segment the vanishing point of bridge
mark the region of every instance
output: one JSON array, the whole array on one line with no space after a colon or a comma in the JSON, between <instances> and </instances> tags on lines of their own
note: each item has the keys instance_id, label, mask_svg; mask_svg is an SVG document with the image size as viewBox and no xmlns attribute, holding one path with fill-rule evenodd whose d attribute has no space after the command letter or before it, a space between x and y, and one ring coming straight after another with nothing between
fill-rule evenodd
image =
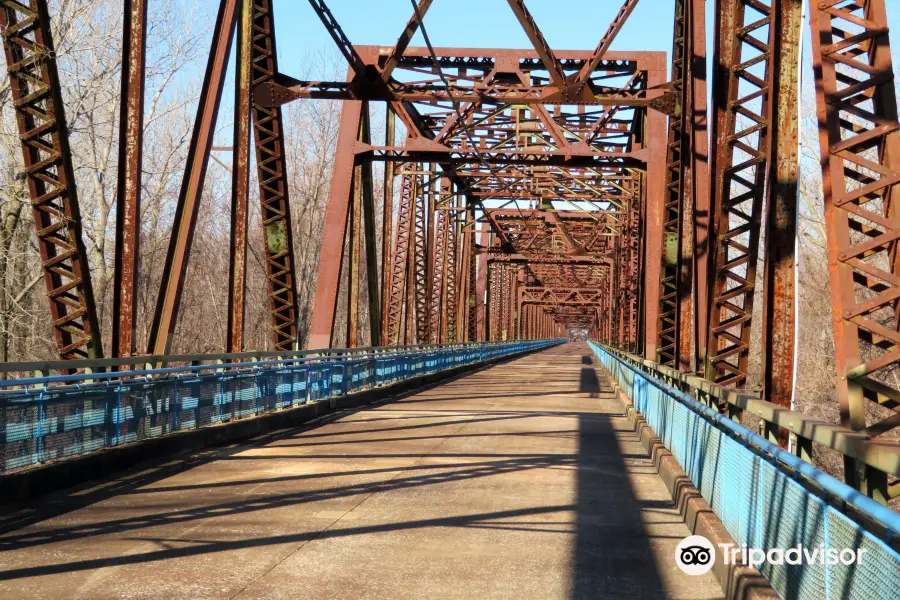
<instances>
[{"instance_id":1,"label":"vanishing point of bridge","mask_svg":"<svg viewBox=\"0 0 900 600\"><path fill-rule=\"evenodd\" d=\"M54 4L45 0L0 0L8 94L21 148L18 176L30 200L52 330L60 360L0 364L0 597L19 598L880 598L900 598L900 441L899 333L900 127L885 0L827 0L805 4L800 0L715 0L715 22L706 24L706 0L664 3L674 22L671 53L612 49L639 1L625 0L593 50L553 50L523 0L506 0L533 47L524 50L433 47L425 22L432 0L410 1L411 17L388 46L354 46L324 0L308 0L349 65L344 81L299 80L279 70L272 0L220 0L151 323L140 323L143 137L148 7L154 0L124 0L112 315L106 331L94 299L54 35ZM798 269L800 95L814 89L821 175L822 246L827 249L839 423L820 421L795 409L799 303ZM228 295L225 340L224 354L172 354L190 262L204 259L192 245L230 61L235 65ZM292 102L342 103L322 240L297 239L282 107ZM246 348L248 250L263 257L271 338L267 349ZM321 244L314 296L307 307L298 299L297 247ZM812 58L812 81L800 80L803 53ZM829 456L841 466L822 471Z\"/></svg>"}]
</instances>

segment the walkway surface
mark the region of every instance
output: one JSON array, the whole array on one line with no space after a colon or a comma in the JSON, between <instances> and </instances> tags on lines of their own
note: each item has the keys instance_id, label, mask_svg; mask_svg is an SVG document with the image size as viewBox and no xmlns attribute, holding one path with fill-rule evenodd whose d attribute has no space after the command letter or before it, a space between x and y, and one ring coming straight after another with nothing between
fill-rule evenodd
<instances>
[{"instance_id":1,"label":"walkway surface","mask_svg":"<svg viewBox=\"0 0 900 600\"><path fill-rule=\"evenodd\" d=\"M47 496L31 509L0 517L0 598L166 598L259 598L477 598L553 599L558 598L719 598L723 593L710 574L693 578L676 569L674 547L688 533L669 496L585 344L567 344L486 369L390 403L334 415L323 423L177 459L79 490Z\"/></svg>"}]
</instances>

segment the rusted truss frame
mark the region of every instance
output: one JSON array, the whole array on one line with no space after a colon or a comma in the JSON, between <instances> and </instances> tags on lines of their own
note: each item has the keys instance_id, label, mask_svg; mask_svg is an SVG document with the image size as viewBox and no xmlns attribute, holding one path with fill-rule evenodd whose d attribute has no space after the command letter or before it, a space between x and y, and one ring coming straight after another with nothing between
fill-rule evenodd
<instances>
[{"instance_id":1,"label":"rusted truss frame","mask_svg":"<svg viewBox=\"0 0 900 600\"><path fill-rule=\"evenodd\" d=\"M771 127L768 121L769 83L771 63L772 37L781 34L772 22L772 0L717 0L718 19L715 46L713 93L715 112L712 137L716 150L711 158L714 177L711 206L710 261L710 304L707 355L703 371L706 377L722 385L744 386L747 377L756 272Z\"/></svg>"},{"instance_id":2,"label":"rusted truss frame","mask_svg":"<svg viewBox=\"0 0 900 600\"><path fill-rule=\"evenodd\" d=\"M686 155L685 106L686 52L685 43L687 25L686 4L689 0L675 0L675 17L674 21L671 83L675 102L674 113L669 120L666 163L666 190L664 203L662 271L658 333L657 362L670 367L680 366L680 340L681 303L690 302L690 290L688 287L686 299L682 271L684 267L681 258L681 231L686 214L683 184L685 173L683 159Z\"/></svg>"},{"instance_id":3,"label":"rusted truss frame","mask_svg":"<svg viewBox=\"0 0 900 600\"><path fill-rule=\"evenodd\" d=\"M453 148L436 145L425 149L415 146L406 148L400 147L361 146L356 150L360 153L370 153L373 160L380 161L408 162L413 161L450 162L463 166L479 164L504 165L575 167L579 166L598 169L619 168L641 168L646 160L645 154L641 152L601 152L590 149L577 149L568 153L557 149L530 149L526 151L494 150L477 150L470 148Z\"/></svg>"},{"instance_id":4,"label":"rusted truss frame","mask_svg":"<svg viewBox=\"0 0 900 600\"><path fill-rule=\"evenodd\" d=\"M564 288L566 287L525 286L519 288L519 303L561 304L576 305L591 305L600 303L606 290L596 289L588 289L577 287Z\"/></svg>"},{"instance_id":5,"label":"rusted truss frame","mask_svg":"<svg viewBox=\"0 0 900 600\"><path fill-rule=\"evenodd\" d=\"M347 328L345 342L348 347L357 347L360 328L358 320L360 293L359 287L363 261L365 265L366 296L368 300L369 333L373 341L381 341L383 325L388 339L393 326L390 315L382 315L382 303L389 307L394 306L392 297L383 297L385 290L384 285L390 286L394 276L394 265L386 266L379 276L376 232L376 208L371 160L353 153L354 145L370 143L371 129L368 102L343 102L336 155L326 215L308 345L315 347L328 347L334 340L341 278L346 266ZM385 185L385 206L393 207L393 170L388 170ZM389 235L393 225L386 213L382 225ZM404 217L403 206L404 198L401 194L401 221ZM397 235L404 234L402 226ZM383 257L390 264L391 257Z\"/></svg>"},{"instance_id":6,"label":"rusted truss frame","mask_svg":"<svg viewBox=\"0 0 900 600\"><path fill-rule=\"evenodd\" d=\"M350 83L297 80L282 74L277 82L255 89L266 106L279 106L293 101L306 99L369 100L433 103L442 102L493 103L539 105L551 102L561 102L562 98L556 100L545 95L552 90L522 84L498 85L485 92L473 90L467 86L440 88L426 84L399 84L392 94L362 92ZM664 90L606 86L595 88L581 103L597 106L613 106L650 107L652 102L664 98Z\"/></svg>"},{"instance_id":7,"label":"rusted truss frame","mask_svg":"<svg viewBox=\"0 0 900 600\"><path fill-rule=\"evenodd\" d=\"M693 370L698 343L691 344L694 333L705 326L705 277L697 271L705 271L708 222L708 208L705 61L705 3L701 0L676 0L672 69L674 113L670 116L666 166L666 195L663 224L664 232L663 260L660 299L658 358L659 363L686 371Z\"/></svg>"},{"instance_id":8,"label":"rusted truss frame","mask_svg":"<svg viewBox=\"0 0 900 600\"><path fill-rule=\"evenodd\" d=\"M428 266L430 259L430 236L432 228L429 222L433 192L433 188L425 186L424 178L420 175L420 183L417 187L418 192L415 196L413 202L414 210L412 224L411 254L413 266L413 279L411 283L414 291L415 307L415 323L416 343L426 343L429 336L429 310L428 293L429 289Z\"/></svg>"},{"instance_id":9,"label":"rusted truss frame","mask_svg":"<svg viewBox=\"0 0 900 600\"><path fill-rule=\"evenodd\" d=\"M641 307L641 320L642 346L645 358L657 361L659 315L662 274L662 259L664 252L664 219L666 192L666 138L662 133L666 127L666 116L659 111L649 110L640 115L635 132L635 144L647 149L649 156L641 187L642 215L642 256ZM648 72L648 82L652 84L663 80L666 76L664 63Z\"/></svg>"},{"instance_id":10,"label":"rusted truss frame","mask_svg":"<svg viewBox=\"0 0 900 600\"><path fill-rule=\"evenodd\" d=\"M144 95L147 15L148 0L123 0L123 37L121 86L119 124L119 161L116 208L115 261L114 269L111 349L113 357L128 357L137 351L136 343L137 278L140 261L140 203L141 195Z\"/></svg>"},{"instance_id":11,"label":"rusted truss frame","mask_svg":"<svg viewBox=\"0 0 900 600\"><path fill-rule=\"evenodd\" d=\"M453 183L446 176L435 180L433 171L417 167L415 172L418 180L414 202L415 218L413 231L414 255L416 314L417 339L423 343L446 343L459 339L458 323L461 312L458 302L461 283L462 256L459 252L458 196L453 190ZM439 205L437 198L441 196L451 199ZM439 181L439 190L433 186ZM427 187L425 181L432 181Z\"/></svg>"},{"instance_id":12,"label":"rusted truss frame","mask_svg":"<svg viewBox=\"0 0 900 600\"><path fill-rule=\"evenodd\" d=\"M481 288L482 271L486 264L481 268L477 254L478 234L477 229L473 228L469 231L464 230L460 233L464 238L463 254L466 260L465 269L467 279L465 287L464 302L462 309L465 315L462 330L466 333L462 341L471 342L480 340L483 317L481 313L483 298L483 292ZM468 207L469 219L474 220L474 207Z\"/></svg>"},{"instance_id":13,"label":"rusted truss frame","mask_svg":"<svg viewBox=\"0 0 900 600\"><path fill-rule=\"evenodd\" d=\"M246 262L248 246L247 232L249 205L250 143L252 123L251 89L252 81L251 49L253 34L253 24L250 0L241 0L236 28L236 64L233 143L232 190L230 221L228 312L226 336L226 352L242 352L244 345L244 329L246 290Z\"/></svg>"},{"instance_id":14,"label":"rusted truss frame","mask_svg":"<svg viewBox=\"0 0 900 600\"><path fill-rule=\"evenodd\" d=\"M501 285L501 276L504 267L502 265L488 264L488 272L487 291L489 299L488 303L487 336L488 341L496 341L500 339L500 325L501 295L500 291Z\"/></svg>"},{"instance_id":15,"label":"rusted truss frame","mask_svg":"<svg viewBox=\"0 0 900 600\"><path fill-rule=\"evenodd\" d=\"M434 73L435 62L426 48L407 48L390 68L391 72L405 71L404 81L392 80L386 84L380 78L374 83L369 74L387 68L389 58L379 46L354 46L348 59L356 77L348 82L304 81L283 75L253 91L265 105L278 105L300 99L372 100L433 103L442 102L525 104L550 104L566 102L597 106L646 106L652 101L663 97L665 90L647 87L641 80L624 86L604 85L603 81L622 74L629 75L641 70L640 63L652 57L654 52L604 52L598 61L594 52L562 51L554 53L562 68L562 77L575 80L583 69L592 65L595 77L584 79L567 89L546 81L544 63L536 51L520 50L452 48L435 48L438 66L445 70L461 69L467 73L465 83L458 82L456 75L450 75L450 86L445 86ZM493 81L490 85L479 85L479 80L494 72L495 66L522 73L525 79ZM345 50L349 45L341 40L338 45ZM408 80L417 74L419 80ZM334 23L328 23L330 31Z\"/></svg>"},{"instance_id":16,"label":"rusted truss frame","mask_svg":"<svg viewBox=\"0 0 900 600\"><path fill-rule=\"evenodd\" d=\"M640 180L636 179L631 182L632 188L632 196L627 205L626 210L627 218L622 232L619 238L622 245L622 260L617 271L620 275L622 288L622 316L623 330L621 338L623 346L630 352L636 351L639 338L640 284L641 260L641 245L642 233Z\"/></svg>"},{"instance_id":17,"label":"rusted truss frame","mask_svg":"<svg viewBox=\"0 0 900 600\"><path fill-rule=\"evenodd\" d=\"M767 401L793 409L796 366L798 309L797 266L799 196L798 183L800 164L800 125L799 121L802 24L802 0L779 0L773 4L773 22L779 34L773 39L772 64L769 73L770 100L768 122L779 124L770 131L769 162L764 228L764 258L761 332L763 396ZM785 446L788 436L785 430L772 436Z\"/></svg>"},{"instance_id":18,"label":"rusted truss frame","mask_svg":"<svg viewBox=\"0 0 900 600\"><path fill-rule=\"evenodd\" d=\"M296 284L294 272L295 266L285 151L284 124L280 108L265 107L254 100L252 108L258 182L265 242L266 268L272 329L273 345L276 350L289 350L298 347ZM252 12L251 71L251 84L254 88L272 80L278 72L274 30L274 19L271 0L253 0Z\"/></svg>"},{"instance_id":19,"label":"rusted truss frame","mask_svg":"<svg viewBox=\"0 0 900 600\"><path fill-rule=\"evenodd\" d=\"M452 259L448 258L449 218L449 211L443 210L432 210L432 221L434 225L433 233L431 237L432 249L430 254L431 262L429 266L431 284L429 302L429 332L428 339L429 343L440 343L441 338L446 336L446 320L444 299L447 282L447 274L448 264ZM445 181L441 180L443 194Z\"/></svg>"},{"instance_id":20,"label":"rusted truss frame","mask_svg":"<svg viewBox=\"0 0 900 600\"><path fill-rule=\"evenodd\" d=\"M394 208L394 192L395 172L393 163L385 163L383 182L382 238L381 313L381 345L390 345L391 335L389 331L392 299L391 291L392 277L394 272L393 257L392 253L394 236L393 220ZM385 141L387 145L393 145L395 136L395 116L388 105L385 111Z\"/></svg>"},{"instance_id":21,"label":"rusted truss frame","mask_svg":"<svg viewBox=\"0 0 900 600\"><path fill-rule=\"evenodd\" d=\"M900 264L897 257L897 240L900 236L900 222L895 204L900 193L900 129L884 0L831 1L811 6L812 52L814 69L822 74L816 91L823 175L824 201L836 355L838 401L843 425L876 436L900 424L900 393L887 381L900 359L897 298L900 294ZM869 481L869 494L886 498L886 481ZM866 399L883 407L867 417Z\"/></svg>"},{"instance_id":22,"label":"rusted truss frame","mask_svg":"<svg viewBox=\"0 0 900 600\"><path fill-rule=\"evenodd\" d=\"M387 314L387 336L389 345L399 345L403 329L403 313L407 298L407 285L408 259L414 219L413 214L417 180L414 175L406 173L402 175L401 188L399 197L397 225L393 251L390 258L391 270L388 284L389 288L388 301L385 309Z\"/></svg>"},{"instance_id":23,"label":"rusted truss frame","mask_svg":"<svg viewBox=\"0 0 900 600\"><path fill-rule=\"evenodd\" d=\"M51 21L46 0L30 0L26 2L3 0L0 4L0 23L13 103L23 157L25 181L29 192L57 349L62 359L101 358L103 353L86 252L82 239L81 220L55 53L51 32Z\"/></svg>"},{"instance_id":24,"label":"rusted truss frame","mask_svg":"<svg viewBox=\"0 0 900 600\"><path fill-rule=\"evenodd\" d=\"M442 343L452 343L458 341L459 335L458 329L459 313L458 303L461 291L460 272L465 266L461 259L459 248L459 225L456 211L448 213L447 260L445 275L446 281L445 289L446 297L441 308L443 313L441 331L441 337Z\"/></svg>"}]
</instances>

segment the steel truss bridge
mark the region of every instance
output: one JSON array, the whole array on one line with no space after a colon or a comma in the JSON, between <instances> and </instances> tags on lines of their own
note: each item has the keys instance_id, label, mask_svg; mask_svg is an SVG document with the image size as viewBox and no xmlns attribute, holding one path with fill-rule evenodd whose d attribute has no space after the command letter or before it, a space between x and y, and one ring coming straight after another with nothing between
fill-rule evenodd
<instances>
[{"instance_id":1,"label":"steel truss bridge","mask_svg":"<svg viewBox=\"0 0 900 600\"><path fill-rule=\"evenodd\" d=\"M728 597L749 597L751 588L785 598L897 598L900 522L894 509L900 495L900 389L895 378L900 360L900 215L893 205L900 191L900 125L885 0L830 0L806 3L812 46L801 50L805 24L802 0L715 0L715 23L705 23L706 0L663 2L673 23L672 53L610 49L639 1L625 0L593 50L561 50L550 47L524 0L506 0L533 47L520 50L433 47L425 22L433 0L411 0L410 18L390 46L354 46L324 0L308 0L349 65L344 81L299 80L278 69L272 0L220 0L148 345L136 347L148 0L125 0L111 345L104 349L85 246L52 27L54 7L45 0L0 0L0 29L59 362L2 364L0 501L22 501L54 488L63 500L15 510L0 528L0 595L68 594L61 577L75 577L84 598L98 595L84 574L117 569L116 596L154 560L183 566L211 552L225 556L223 598L334 581L335 572L243 575L260 569L247 549L305 543L341 562L341 537L435 528L488 528L528 530L553 510L570 511L577 543L570 597L634 593L674 595L679 582L649 578L651 525L641 507L641 485L673 498L667 514L685 518L678 533L767 549L832 543L871 553L866 568L716 566L715 577ZM793 410L800 306L797 280L801 53L811 55L815 96L840 424L827 423ZM170 353L229 61L236 65L226 354L177 356ZM309 332L300 331L296 267L292 220L283 106L298 102L341 102L341 114ZM407 496L414 489L536 470L575 469L578 495L643 529L624 534L626 547L645 567L587 566L601 538L618 535L586 504L510 509L499 486L495 512L434 515ZM390 463L395 479L293 490L255 467L253 485L277 487L246 503L250 483L227 469L228 461L266 457L298 481L324 475L303 462L318 442L327 454L349 429L387 449L377 458L350 444L359 462L417 457L416 466ZM248 219L252 165L256 168L271 322L271 351L245 349ZM534 442L512 458L485 441L445 454L379 438L367 418L433 431L453 449L456 436L557 436L563 454ZM156 475L128 475L81 495L64 490L153 455L219 444L285 430L214 455L184 459L189 476L154 466ZM383 494L424 513L420 521L365 512L357 529L342 522L346 497ZM304 535L281 534L277 511L326 500L338 533L303 523ZM138 501L114 519L102 513L127 495L202 489L212 500L164 495L170 515ZM490 575L456 562L457 572L446 576L472 595L498 596ZM589 479L593 460L632 482L614 493ZM217 530L252 512L275 520L246 536ZM645 457L661 477L641 484L624 447ZM761 392L748 389L751 347L762 349ZM837 480L813 466L822 453L844 457ZM539 597L559 597L538 571L523 578ZM139 548L127 546L115 531L158 531ZM193 581L178 574L156 592L176 598ZM359 412L347 409L402 392L415 395ZM82 557L86 538L122 548ZM186 521L199 521L205 539L178 537ZM445 462L483 460L433 472L428 453ZM391 539L364 551L402 553L403 543ZM447 433L447 416L478 430L469 434ZM373 137L376 110L384 113L384 139ZM574 419L571 429L556 430L541 419ZM315 418L318 430L285 429ZM329 476L361 475L340 465ZM448 546L494 542L451 539ZM365 595L344 581L346 597ZM421 33L425 47L409 45Z\"/></svg>"}]
</instances>

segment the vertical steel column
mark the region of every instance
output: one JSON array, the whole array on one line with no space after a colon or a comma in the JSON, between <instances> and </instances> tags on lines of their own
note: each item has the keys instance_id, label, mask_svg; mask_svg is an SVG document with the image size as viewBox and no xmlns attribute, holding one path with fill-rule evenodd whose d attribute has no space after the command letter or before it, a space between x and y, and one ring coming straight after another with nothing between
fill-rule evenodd
<instances>
[{"instance_id":1,"label":"vertical steel column","mask_svg":"<svg viewBox=\"0 0 900 600\"><path fill-rule=\"evenodd\" d=\"M485 341L489 340L489 331L488 322L485 315L487 298L488 282L489 277L488 272L488 250L490 246L489 238L490 234L489 230L483 228L478 234L480 250L477 255L475 294L475 320L476 336L473 341Z\"/></svg>"},{"instance_id":2,"label":"vertical steel column","mask_svg":"<svg viewBox=\"0 0 900 600\"><path fill-rule=\"evenodd\" d=\"M57 348L62 359L102 358L102 346L87 257L82 237L80 209L78 203L55 53L51 32L51 21L46 0L30 0L22 3L6 1L0 5L0 24L10 82L10 90L20 138L26 180L30 197Z\"/></svg>"},{"instance_id":3,"label":"vertical steel column","mask_svg":"<svg viewBox=\"0 0 900 600\"><path fill-rule=\"evenodd\" d=\"M625 200L624 209L618 220L618 233L615 239L616 249L616 267L610 270L610 277L614 279L616 302L615 308L616 340L617 347L624 349L630 334L628 295L629 282L631 277L629 269L628 225L630 200Z\"/></svg>"},{"instance_id":4,"label":"vertical steel column","mask_svg":"<svg viewBox=\"0 0 900 600\"><path fill-rule=\"evenodd\" d=\"M412 240L413 284L415 304L415 325L417 343L427 343L428 337L428 314L429 310L428 301L428 276L429 250L428 237L430 230L428 222L430 214L429 206L430 192L422 185L418 185L418 192L414 197L413 239Z\"/></svg>"},{"instance_id":5,"label":"vertical steel column","mask_svg":"<svg viewBox=\"0 0 900 600\"><path fill-rule=\"evenodd\" d=\"M394 181L395 169L393 161L385 161L384 168L382 254L382 275L381 279L382 291L381 314L381 336L380 345L391 345L390 336L391 279L393 263L392 251L393 233L393 217ZM395 114L386 103L385 146L393 146L395 137Z\"/></svg>"},{"instance_id":6,"label":"vertical steel column","mask_svg":"<svg viewBox=\"0 0 900 600\"><path fill-rule=\"evenodd\" d=\"M359 285L361 253L362 249L361 238L362 203L360 182L361 176L361 166L357 163L353 168L353 182L350 189L351 203L347 217L347 246L346 257L342 256L339 266L339 272L343 270L343 260L347 260L348 285L347 290L347 311L345 341L346 347L353 348L358 347L359 315Z\"/></svg>"},{"instance_id":7,"label":"vertical steel column","mask_svg":"<svg viewBox=\"0 0 900 600\"><path fill-rule=\"evenodd\" d=\"M246 276L247 228L249 197L250 137L251 127L251 48L253 29L251 0L241 0L238 8L240 12L237 27L233 154L229 272L228 313L226 351L230 353L243 351Z\"/></svg>"},{"instance_id":8,"label":"vertical steel column","mask_svg":"<svg viewBox=\"0 0 900 600\"><path fill-rule=\"evenodd\" d=\"M475 219L474 208L470 205L467 209L468 213L468 222L473 224L471 231L465 234L467 247L464 251L468 259L467 269L466 298L464 307L465 315L465 342L473 342L479 340L478 307L481 301L478 295L478 275L477 232L474 227ZM467 203L464 196L463 203Z\"/></svg>"},{"instance_id":9,"label":"vertical steel column","mask_svg":"<svg viewBox=\"0 0 900 600\"><path fill-rule=\"evenodd\" d=\"M685 332L686 337L693 336L693 364L695 369L701 369L707 353L709 302L710 214L709 175L709 122L707 96L707 86L706 25L705 20L706 0L690 0L687 27L686 49L687 63L685 86L688 96L686 122L690 147L690 175L685 181L685 187L689 189L693 204L693 236L691 252L694 297L693 308L693 333Z\"/></svg>"},{"instance_id":10,"label":"vertical steel column","mask_svg":"<svg viewBox=\"0 0 900 600\"><path fill-rule=\"evenodd\" d=\"M488 262L488 303L487 332L486 339L489 341L496 341L500 339L499 331L500 327L500 266L498 263Z\"/></svg>"},{"instance_id":11,"label":"vertical steel column","mask_svg":"<svg viewBox=\"0 0 900 600\"><path fill-rule=\"evenodd\" d=\"M331 345L336 309L344 247L346 238L355 168L355 151L360 129L363 102L359 101L343 101L339 130L324 228L308 344L309 348L325 348Z\"/></svg>"},{"instance_id":12,"label":"vertical steel column","mask_svg":"<svg viewBox=\"0 0 900 600\"><path fill-rule=\"evenodd\" d=\"M897 240L900 236L900 213L896 207L900 190L900 127L884 0L860 0L854 3L811 3L812 54L816 85L828 257L832 299L838 400L842 424L872 436L891 430L898 420L898 392L889 383L900 358L900 336L897 298L900 294L900 263ZM888 501L887 477L846 460L845 475L846 481L882 502ZM867 427L865 397L893 410L892 416Z\"/></svg>"},{"instance_id":13,"label":"vertical steel column","mask_svg":"<svg viewBox=\"0 0 900 600\"><path fill-rule=\"evenodd\" d=\"M645 303L646 299L645 284L646 280L647 234L647 176L645 172L636 172L636 180L635 197L639 205L636 211L639 224L637 232L637 254L636 261L637 269L635 277L636 294L635 299L635 340L634 353L639 356L645 356L646 326L646 314Z\"/></svg>"},{"instance_id":14,"label":"vertical steel column","mask_svg":"<svg viewBox=\"0 0 900 600\"><path fill-rule=\"evenodd\" d=\"M446 323L443 317L446 306L446 299L445 295L448 265L450 261L448 257L448 212L445 208L434 207L433 214L431 221L434 225L432 234L429 241L431 246L429 269L430 273L429 322L429 343L445 343L446 335ZM441 178L441 197L444 196L445 187L450 182L445 178Z\"/></svg>"},{"instance_id":15,"label":"vertical steel column","mask_svg":"<svg viewBox=\"0 0 900 600\"><path fill-rule=\"evenodd\" d=\"M508 265L504 265L501 271L501 295L500 300L501 304L500 308L501 314L501 340L506 341L512 339L514 333L511 326L513 317L512 312L512 297L513 279L511 270Z\"/></svg>"},{"instance_id":16,"label":"vertical steel column","mask_svg":"<svg viewBox=\"0 0 900 600\"><path fill-rule=\"evenodd\" d=\"M666 195L666 117L661 111L647 110L642 126L645 146L650 153L646 169L644 235L643 311L644 354L646 359L657 360L660 296L661 269L664 246L664 211ZM650 87L662 84L666 80L665 63L661 61L657 64L648 65L648 77L647 83Z\"/></svg>"},{"instance_id":17,"label":"vertical steel column","mask_svg":"<svg viewBox=\"0 0 900 600\"><path fill-rule=\"evenodd\" d=\"M771 0L717 0L716 12L719 16L717 23L713 85L715 116L712 135L716 149L710 170L714 178L710 225L710 317L705 376L719 384L740 387L746 383L763 196L767 171L770 125L767 119L769 95L768 81L771 62L771 38L781 33L771 26Z\"/></svg>"},{"instance_id":18,"label":"vertical steel column","mask_svg":"<svg viewBox=\"0 0 900 600\"><path fill-rule=\"evenodd\" d=\"M401 181L401 191L399 199L397 228L393 251L391 255L390 275L388 289L388 300L384 309L387 314L387 345L396 345L400 344L403 322L403 312L406 301L409 244L413 222L412 214L414 203L413 197L416 193L415 186L415 176L410 174L403 174Z\"/></svg>"},{"instance_id":19,"label":"vertical steel column","mask_svg":"<svg viewBox=\"0 0 900 600\"><path fill-rule=\"evenodd\" d=\"M206 71L200 97L173 226L150 336L149 353L153 355L164 355L169 353L184 284L201 197L224 83L228 57L234 32L237 0L221 0L215 26Z\"/></svg>"},{"instance_id":20,"label":"vertical steel column","mask_svg":"<svg viewBox=\"0 0 900 600\"><path fill-rule=\"evenodd\" d=\"M781 406L792 407L795 369L796 337L795 333L797 308L795 284L798 225L799 120L802 23L802 0L776 0L773 4L773 27L781 33L773 38L769 88L770 94L768 121L779 125L772 128L769 155L770 167L767 185L765 221L765 248L762 334L764 399Z\"/></svg>"},{"instance_id":21,"label":"vertical steel column","mask_svg":"<svg viewBox=\"0 0 900 600\"><path fill-rule=\"evenodd\" d=\"M358 159L359 178L355 184L359 186L361 195L365 259L370 338L369 345L376 346L381 338L381 292L379 288L379 280L375 215L376 211L371 157L363 156ZM371 129L369 108L368 101L362 104L359 140L362 144L371 144Z\"/></svg>"},{"instance_id":22,"label":"vertical steel column","mask_svg":"<svg viewBox=\"0 0 900 600\"><path fill-rule=\"evenodd\" d=\"M140 260L140 210L142 163L147 7L147 0L123 0L123 36L119 131L118 179L117 185L113 301L111 342L113 357L129 357L136 351L136 341L137 277Z\"/></svg>"},{"instance_id":23,"label":"vertical steel column","mask_svg":"<svg viewBox=\"0 0 900 600\"><path fill-rule=\"evenodd\" d=\"M689 268L682 253L686 233L685 229L690 220L688 204L685 200L684 187L685 172L687 168L686 154L685 109L685 82L686 60L685 51L686 21L685 6L691 0L675 0L675 13L673 33L672 72L671 76L675 106L669 121L666 162L666 186L664 206L662 262L661 270L657 362L667 366L681 369L683 356L682 322L685 304L690 309L690 279L686 294L684 287L684 271Z\"/></svg>"},{"instance_id":24,"label":"vertical steel column","mask_svg":"<svg viewBox=\"0 0 900 600\"><path fill-rule=\"evenodd\" d=\"M415 254L416 249L415 243L417 224L417 211L419 207L419 197L422 193L420 178L415 173L419 166L414 165L412 177L414 184L411 189L409 213L409 225L407 241L405 288L404 344L426 343L421 337L417 337L417 302L418 298L416 270L417 260Z\"/></svg>"},{"instance_id":25,"label":"vertical steel column","mask_svg":"<svg viewBox=\"0 0 900 600\"><path fill-rule=\"evenodd\" d=\"M442 335L445 343L454 343L458 341L458 319L460 291L459 286L460 269L463 265L460 257L458 244L459 234L459 228L455 203L457 196L453 196L454 203L450 205L450 210L447 216L447 238L445 284L446 297L442 308L444 312L442 330ZM447 189L450 193L450 186L448 181Z\"/></svg>"},{"instance_id":26,"label":"vertical steel column","mask_svg":"<svg viewBox=\"0 0 900 600\"><path fill-rule=\"evenodd\" d=\"M290 350L298 347L297 321L298 317L293 240L286 161L284 153L284 126L280 107L264 107L254 102L253 115L257 169L266 252L266 265L269 293L273 343L275 350ZM256 87L273 79L278 74L273 14L271 0L253 0L253 37L251 51L252 85Z\"/></svg>"},{"instance_id":27,"label":"vertical steel column","mask_svg":"<svg viewBox=\"0 0 900 600\"><path fill-rule=\"evenodd\" d=\"M627 205L627 219L625 230L627 270L626 281L625 311L627 322L627 334L625 342L626 349L632 353L637 352L637 346L639 333L639 315L640 261L641 215L640 211L641 201L640 177L633 176L630 180L630 198Z\"/></svg>"}]
</instances>

